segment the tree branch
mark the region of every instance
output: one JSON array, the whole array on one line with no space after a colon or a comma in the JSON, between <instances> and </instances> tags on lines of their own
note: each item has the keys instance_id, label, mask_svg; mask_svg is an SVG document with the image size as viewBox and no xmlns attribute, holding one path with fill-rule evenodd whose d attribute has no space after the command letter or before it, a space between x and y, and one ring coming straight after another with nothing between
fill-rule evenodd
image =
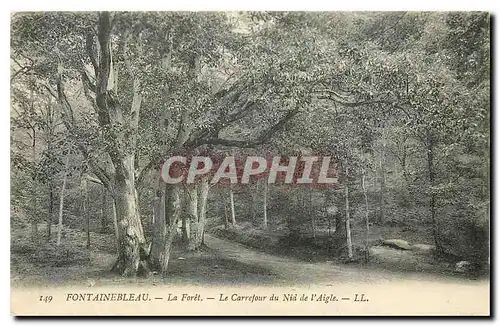
<instances>
[{"instance_id":1,"label":"tree branch","mask_svg":"<svg viewBox=\"0 0 500 326\"><path fill-rule=\"evenodd\" d=\"M252 140L231 140L227 139L217 138L202 140L196 145L219 145L231 147L248 148L252 148L263 144L269 140L273 135L284 127L286 123L292 119L300 112L299 108L295 108L287 113L286 115L270 128L258 137Z\"/></svg>"},{"instance_id":2,"label":"tree branch","mask_svg":"<svg viewBox=\"0 0 500 326\"><path fill-rule=\"evenodd\" d=\"M86 83L88 89L95 93L96 92L96 88L95 84L93 84L84 68L84 66L80 72L82 78L82 82Z\"/></svg>"},{"instance_id":3,"label":"tree branch","mask_svg":"<svg viewBox=\"0 0 500 326\"><path fill-rule=\"evenodd\" d=\"M98 163L94 161L87 149L81 142L79 137L77 133L75 133L76 127L76 122L74 118L72 108L64 92L64 84L62 78L62 70L60 66L58 70L57 81L57 96L50 86L44 84L45 88L57 99L60 106L63 111L62 118L63 118L63 122L67 130L69 131L76 143L78 148L84 157L89 163L95 175L101 180L102 184L106 186L109 190L111 177L107 174L105 170L100 167Z\"/></svg>"},{"instance_id":4,"label":"tree branch","mask_svg":"<svg viewBox=\"0 0 500 326\"><path fill-rule=\"evenodd\" d=\"M100 179L96 178L93 177L87 174L86 177L87 180L94 183L99 184L104 186L104 185Z\"/></svg>"},{"instance_id":5,"label":"tree branch","mask_svg":"<svg viewBox=\"0 0 500 326\"><path fill-rule=\"evenodd\" d=\"M145 177L151 168L156 164L160 162L161 156L162 155L159 155L155 156L137 173L136 174L135 184L139 187L141 186L143 182Z\"/></svg>"},{"instance_id":6,"label":"tree branch","mask_svg":"<svg viewBox=\"0 0 500 326\"><path fill-rule=\"evenodd\" d=\"M85 77L86 77L86 73L83 71L81 72L82 78L82 83L84 91L84 94L87 99L91 104L95 112L98 114L99 109L94 98L92 96L89 91L89 84Z\"/></svg>"},{"instance_id":7,"label":"tree branch","mask_svg":"<svg viewBox=\"0 0 500 326\"><path fill-rule=\"evenodd\" d=\"M327 95L320 96L317 98L321 99L325 99L333 101L338 104L347 107L356 107L373 104L392 104L392 102L385 99L380 99L361 101L352 102L343 100L341 95L340 95L334 91L330 90L321 90L319 91L314 91L317 93L327 93Z\"/></svg>"}]
</instances>

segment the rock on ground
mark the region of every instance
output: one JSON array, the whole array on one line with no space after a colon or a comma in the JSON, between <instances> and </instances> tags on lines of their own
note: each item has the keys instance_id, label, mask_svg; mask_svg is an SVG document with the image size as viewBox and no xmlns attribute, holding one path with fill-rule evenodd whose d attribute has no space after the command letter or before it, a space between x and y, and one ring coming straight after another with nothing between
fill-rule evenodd
<instances>
[{"instance_id":1,"label":"rock on ground","mask_svg":"<svg viewBox=\"0 0 500 326\"><path fill-rule=\"evenodd\" d=\"M435 248L435 246L426 244L414 244L411 246L412 250L414 250L420 252L429 252L434 250Z\"/></svg>"},{"instance_id":2,"label":"rock on ground","mask_svg":"<svg viewBox=\"0 0 500 326\"><path fill-rule=\"evenodd\" d=\"M411 250L412 248L408 242L404 240L398 239L391 239L389 240L384 240L382 241L382 245L397 249L406 250Z\"/></svg>"}]
</instances>

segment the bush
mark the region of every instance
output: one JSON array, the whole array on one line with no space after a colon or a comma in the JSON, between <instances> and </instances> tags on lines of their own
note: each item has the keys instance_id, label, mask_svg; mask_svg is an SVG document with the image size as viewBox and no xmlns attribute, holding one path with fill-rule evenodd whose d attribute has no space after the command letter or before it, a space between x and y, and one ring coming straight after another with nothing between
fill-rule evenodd
<instances>
[{"instance_id":1,"label":"bush","mask_svg":"<svg viewBox=\"0 0 500 326\"><path fill-rule=\"evenodd\" d=\"M11 248L12 252L34 264L39 265L59 267L66 266L81 266L90 264L90 252L83 246L67 245L55 246L51 244L41 244L37 246L33 245L33 244L18 240L12 243Z\"/></svg>"}]
</instances>

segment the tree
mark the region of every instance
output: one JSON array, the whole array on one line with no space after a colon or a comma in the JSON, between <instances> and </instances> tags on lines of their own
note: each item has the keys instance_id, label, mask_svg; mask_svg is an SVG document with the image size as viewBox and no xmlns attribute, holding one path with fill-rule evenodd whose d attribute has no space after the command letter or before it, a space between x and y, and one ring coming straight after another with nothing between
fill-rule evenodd
<instances>
[{"instance_id":1,"label":"tree","mask_svg":"<svg viewBox=\"0 0 500 326\"><path fill-rule=\"evenodd\" d=\"M264 190L263 197L264 195L263 204L263 227L266 228L268 227L268 221L267 210L268 204L267 206L268 192L268 184L267 180L264 180Z\"/></svg>"},{"instance_id":2,"label":"tree","mask_svg":"<svg viewBox=\"0 0 500 326\"><path fill-rule=\"evenodd\" d=\"M60 150L53 132L40 122L45 115L37 113L43 102L65 125L54 129L68 137L88 171L89 180L99 183L110 196L118 248L115 270L120 274L133 276L154 269L166 276L169 256L178 221L183 218L189 250L197 250L203 241L209 185L203 180L191 185L166 185L157 179L164 158L177 155L190 156L213 152L259 150L269 146L288 154L303 146L314 152L333 156L340 169L349 168L348 197L342 198L342 192L331 189L331 204L341 206L350 198L349 208L336 215L338 247L346 245L346 215L353 216L358 204L356 197L363 191L366 207L371 193L363 188L365 179L374 180L377 172L371 167L381 163L380 212L384 223L392 222L396 195L404 179L407 207L396 207L403 217L411 209L420 210L423 200L428 211L421 220L429 219L437 247L450 247L442 225L457 215L466 220L464 211L478 223L488 202L487 175L487 163L476 164L481 158L488 157L489 19L486 14L428 13L281 13L89 13L22 13L14 15L12 27L13 96L16 109L22 109L14 120L39 144L40 131L50 139L45 152L52 157ZM14 165L62 169L64 163L51 159L41 165L38 147L30 158L16 153ZM144 235L141 210L152 211L154 218L152 244ZM34 171L31 199L36 199L46 186ZM475 181L470 196L466 195L469 185L460 177L464 174ZM465 207L456 210L450 192L461 198ZM267 189L264 189L264 227L267 223ZM49 188L63 180L63 174L47 181ZM395 163L401 166L403 176L392 174ZM32 219L34 234L39 220Z\"/></svg>"},{"instance_id":3,"label":"tree","mask_svg":"<svg viewBox=\"0 0 500 326\"><path fill-rule=\"evenodd\" d=\"M59 246L61 243L63 224L64 201L64 200L66 189L66 185L69 167L69 156L67 156L65 162L65 168L63 178L60 195L59 212L58 228L57 235L57 245Z\"/></svg>"},{"instance_id":4,"label":"tree","mask_svg":"<svg viewBox=\"0 0 500 326\"><path fill-rule=\"evenodd\" d=\"M351 236L351 226L350 228L351 222L350 216L349 197L349 190L348 179L349 175L348 171L348 165L345 169L346 177L346 181L344 185L345 193L345 199L346 221L346 240L347 244L348 256L351 260L353 257L353 248Z\"/></svg>"},{"instance_id":5,"label":"tree","mask_svg":"<svg viewBox=\"0 0 500 326\"><path fill-rule=\"evenodd\" d=\"M369 237L370 231L369 233L370 228L369 215L369 211L368 198L365 183L365 171L363 168L362 173L361 181L365 203L365 232L366 230L365 238L365 261L368 262L369 258Z\"/></svg>"}]
</instances>

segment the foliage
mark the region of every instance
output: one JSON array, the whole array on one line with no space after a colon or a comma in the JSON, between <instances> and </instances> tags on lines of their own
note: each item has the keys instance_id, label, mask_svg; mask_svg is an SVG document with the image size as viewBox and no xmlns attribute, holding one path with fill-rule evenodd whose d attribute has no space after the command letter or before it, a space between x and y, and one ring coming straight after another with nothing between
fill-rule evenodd
<instances>
[{"instance_id":1,"label":"foliage","mask_svg":"<svg viewBox=\"0 0 500 326\"><path fill-rule=\"evenodd\" d=\"M13 16L11 51L11 129L12 206L27 209L34 218L48 213L48 209L29 201L35 196L44 204L50 191L57 189L65 172L64 157L70 157L70 184L75 188L82 173L91 173L104 182L102 175L115 175L120 167L112 158L132 152L134 175L143 222L151 219L160 159L177 151L259 152L289 154L298 152L334 156L342 185L350 185L352 215L356 224L363 222L365 205L360 177L366 177L369 219L386 214L380 223L428 228L438 249L456 256L483 262L487 260L489 220L490 18L486 13L432 13L418 12L378 13L246 12L234 13L120 12L111 14L110 48L112 64L116 72L109 81L114 87L106 92L124 119L105 116L98 97L102 71L94 68L100 52L99 15L95 13L21 13ZM269 206L271 227L281 228L285 223L293 232L305 233L313 215L322 210L329 200L343 216L343 195L339 190L313 191L312 210L299 204L297 198L307 197L309 190L299 189L293 192L277 187L271 190ZM237 210L247 213L254 204L251 194L256 187L238 190ZM137 126L133 124L133 103L139 94L142 98ZM79 188L68 199L73 211L79 211ZM181 150L176 144L183 131L188 131ZM319 212L318 227L331 223ZM219 214L212 207L209 216Z\"/></svg>"}]
</instances>

